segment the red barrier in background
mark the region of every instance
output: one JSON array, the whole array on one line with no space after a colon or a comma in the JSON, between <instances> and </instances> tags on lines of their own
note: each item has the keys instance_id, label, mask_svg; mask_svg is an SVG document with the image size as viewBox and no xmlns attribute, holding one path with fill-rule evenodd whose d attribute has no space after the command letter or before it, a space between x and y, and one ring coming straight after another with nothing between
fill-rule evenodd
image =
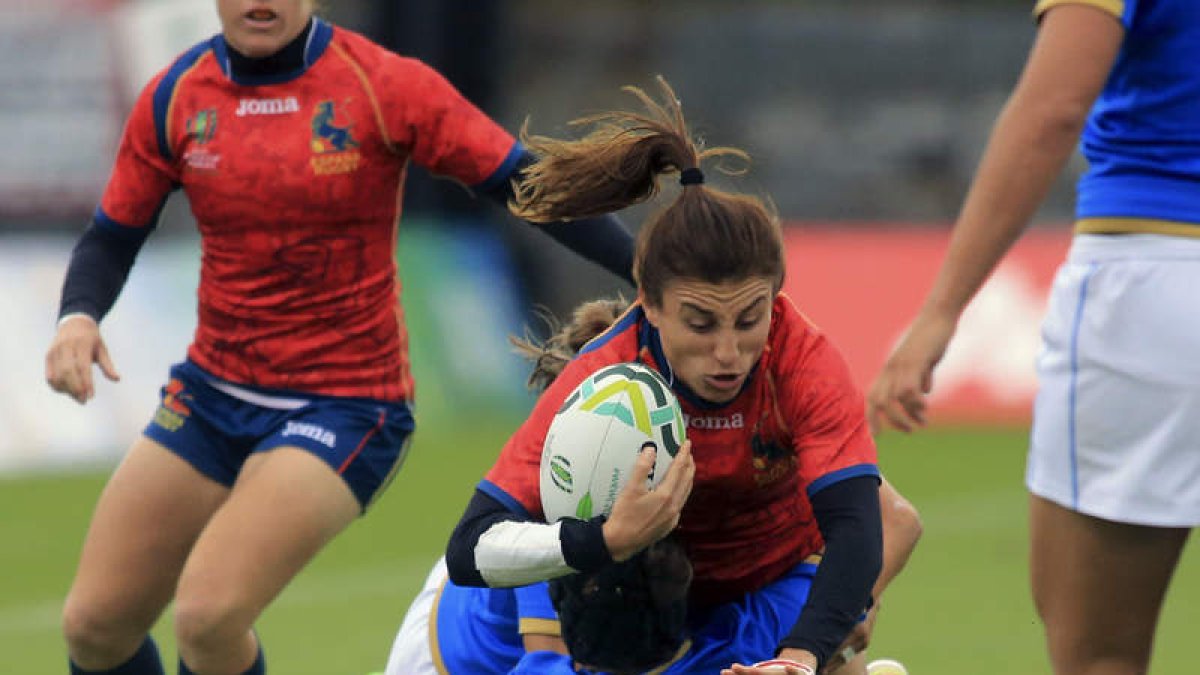
<instances>
[{"instance_id":1,"label":"red barrier in background","mask_svg":"<svg viewBox=\"0 0 1200 675\"><path fill-rule=\"evenodd\" d=\"M784 288L802 310L834 340L848 360L856 381L865 390L919 307L936 274L948 240L948 228L928 229L908 227L882 229L873 224L856 230L852 225L796 224L785 229L788 273ZM1039 344L1040 325L1054 274L1069 245L1071 232L1066 229L1029 231L1014 247L965 312L953 343L935 373L931 410L931 422L1028 424L1036 383L1034 362Z\"/></svg>"}]
</instances>

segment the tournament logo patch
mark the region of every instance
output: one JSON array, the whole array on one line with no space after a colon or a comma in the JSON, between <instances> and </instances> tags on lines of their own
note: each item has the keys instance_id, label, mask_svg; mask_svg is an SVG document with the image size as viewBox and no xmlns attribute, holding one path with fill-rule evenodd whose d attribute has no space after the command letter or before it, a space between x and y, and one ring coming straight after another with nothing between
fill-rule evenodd
<instances>
[{"instance_id":1,"label":"tournament logo patch","mask_svg":"<svg viewBox=\"0 0 1200 675\"><path fill-rule=\"evenodd\" d=\"M573 488L573 477L571 471L569 459L560 455L556 455L551 458L550 466L551 476L554 485L565 492L570 493Z\"/></svg>"},{"instance_id":2,"label":"tournament logo patch","mask_svg":"<svg viewBox=\"0 0 1200 675\"><path fill-rule=\"evenodd\" d=\"M189 168L201 171L216 171L221 156L204 148L213 138L217 129L217 112L215 108L209 108L198 111L186 121L185 130L191 146L183 153L183 160Z\"/></svg>"},{"instance_id":3,"label":"tournament logo patch","mask_svg":"<svg viewBox=\"0 0 1200 675\"><path fill-rule=\"evenodd\" d=\"M186 127L187 133L194 143L201 145L208 143L214 136L217 126L217 112L215 108L210 108L199 111L187 120Z\"/></svg>"},{"instance_id":4,"label":"tournament logo patch","mask_svg":"<svg viewBox=\"0 0 1200 675\"><path fill-rule=\"evenodd\" d=\"M338 122L338 112L333 101L327 100L317 103L311 123L312 135L310 146L314 156L309 159L315 175L327 175L349 173L357 170L361 160L361 155L358 151L360 144L353 134L353 122Z\"/></svg>"}]
</instances>

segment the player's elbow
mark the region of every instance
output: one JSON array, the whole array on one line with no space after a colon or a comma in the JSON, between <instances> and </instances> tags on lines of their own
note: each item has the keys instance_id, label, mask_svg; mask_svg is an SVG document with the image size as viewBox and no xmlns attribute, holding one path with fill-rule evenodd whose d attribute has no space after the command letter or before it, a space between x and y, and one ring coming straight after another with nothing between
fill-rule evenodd
<instances>
[{"instance_id":1,"label":"player's elbow","mask_svg":"<svg viewBox=\"0 0 1200 675\"><path fill-rule=\"evenodd\" d=\"M1087 99L1066 95L1035 98L1023 96L1011 101L1002 116L1002 120L1007 120L1014 129L1019 129L1029 144L1036 148L1057 151L1063 148L1074 148L1086 122L1091 106Z\"/></svg>"},{"instance_id":2,"label":"player's elbow","mask_svg":"<svg viewBox=\"0 0 1200 675\"><path fill-rule=\"evenodd\" d=\"M477 569L474 552L474 543L465 541L463 537L456 536L460 533L456 531L449 540L445 553L445 558L449 579L454 585L470 587L482 587L487 585Z\"/></svg>"}]
</instances>

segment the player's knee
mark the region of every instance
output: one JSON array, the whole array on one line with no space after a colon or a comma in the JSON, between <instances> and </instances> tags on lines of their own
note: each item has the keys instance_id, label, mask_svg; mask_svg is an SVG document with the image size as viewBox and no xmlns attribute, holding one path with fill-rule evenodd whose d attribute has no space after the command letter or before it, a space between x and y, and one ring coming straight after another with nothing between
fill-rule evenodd
<instances>
[{"instance_id":1,"label":"player's knee","mask_svg":"<svg viewBox=\"0 0 1200 675\"><path fill-rule=\"evenodd\" d=\"M924 526L920 514L914 505L906 499L901 497L897 506L897 518L899 527L904 531L906 538L910 540L915 544L923 536Z\"/></svg>"},{"instance_id":2,"label":"player's knee","mask_svg":"<svg viewBox=\"0 0 1200 675\"><path fill-rule=\"evenodd\" d=\"M144 637L144 632L138 631L137 627L128 625L112 613L94 605L74 600L68 599L61 617L61 626L71 658L81 665L92 667L106 667L119 663L136 649Z\"/></svg>"},{"instance_id":3,"label":"player's knee","mask_svg":"<svg viewBox=\"0 0 1200 675\"><path fill-rule=\"evenodd\" d=\"M895 537L897 541L904 542L910 549L915 546L923 534L924 527L919 513L915 506L886 482L881 496L885 501L882 510L882 516L884 520L885 537L890 536Z\"/></svg>"},{"instance_id":4,"label":"player's knee","mask_svg":"<svg viewBox=\"0 0 1200 675\"><path fill-rule=\"evenodd\" d=\"M174 621L176 637L181 649L188 652L204 652L214 649L220 649L248 631L254 619L245 604L234 598L223 597L219 594L192 593L175 598Z\"/></svg>"}]
</instances>

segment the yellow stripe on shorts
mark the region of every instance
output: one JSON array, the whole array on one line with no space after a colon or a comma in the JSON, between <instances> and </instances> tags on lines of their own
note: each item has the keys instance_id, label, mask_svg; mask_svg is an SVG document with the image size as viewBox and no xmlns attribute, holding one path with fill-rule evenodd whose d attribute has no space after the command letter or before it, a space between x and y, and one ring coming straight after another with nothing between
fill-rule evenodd
<instances>
[{"instance_id":1,"label":"yellow stripe on shorts","mask_svg":"<svg viewBox=\"0 0 1200 675\"><path fill-rule=\"evenodd\" d=\"M1074 228L1075 234L1156 234L1196 238L1200 236L1200 223L1190 223L1175 221L1135 218L1090 218L1077 221Z\"/></svg>"}]
</instances>

